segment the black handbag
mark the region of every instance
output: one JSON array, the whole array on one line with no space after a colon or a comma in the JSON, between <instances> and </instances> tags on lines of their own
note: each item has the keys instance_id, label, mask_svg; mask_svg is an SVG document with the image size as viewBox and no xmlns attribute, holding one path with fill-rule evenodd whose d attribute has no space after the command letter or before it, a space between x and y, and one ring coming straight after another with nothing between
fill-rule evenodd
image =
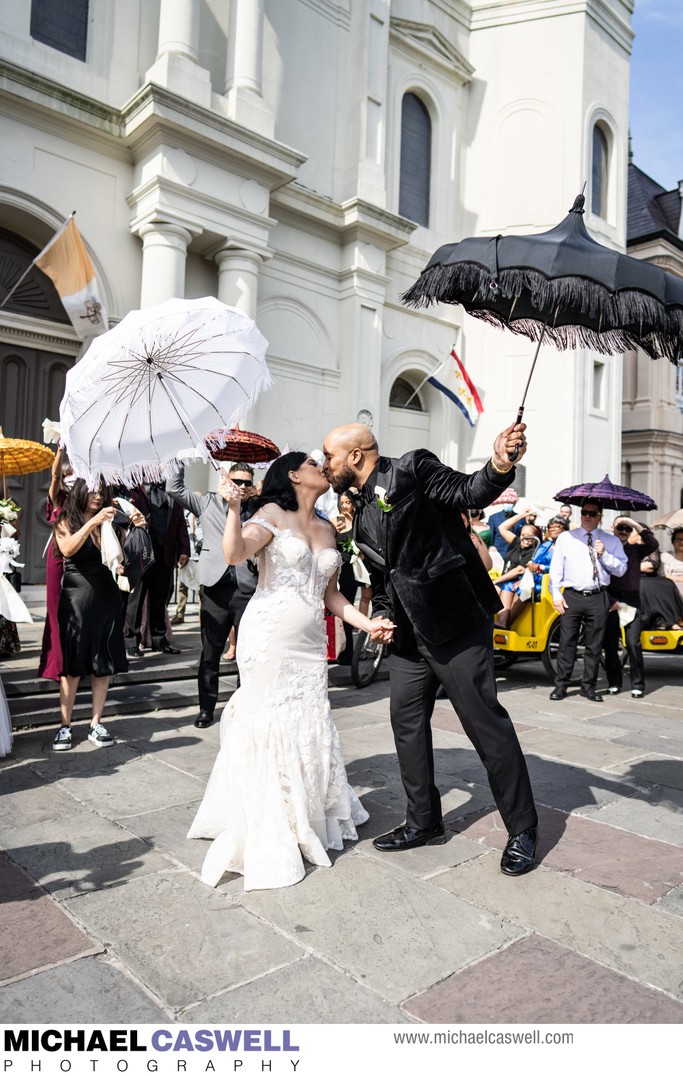
<instances>
[{"instance_id":1,"label":"black handbag","mask_svg":"<svg viewBox=\"0 0 683 1076\"><path fill-rule=\"evenodd\" d=\"M127 577L132 590L155 561L151 537L144 527L131 526L123 542L124 570L123 574Z\"/></svg>"}]
</instances>

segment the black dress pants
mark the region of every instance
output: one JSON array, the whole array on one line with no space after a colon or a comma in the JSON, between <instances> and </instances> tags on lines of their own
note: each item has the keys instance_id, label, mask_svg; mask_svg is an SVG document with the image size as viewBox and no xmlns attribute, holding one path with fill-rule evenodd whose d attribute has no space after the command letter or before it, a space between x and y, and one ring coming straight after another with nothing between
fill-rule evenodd
<instances>
[{"instance_id":1,"label":"black dress pants","mask_svg":"<svg viewBox=\"0 0 683 1076\"><path fill-rule=\"evenodd\" d=\"M200 710L214 712L218 697L220 661L233 625L237 634L241 618L252 594L240 592L230 573L226 572L223 578L213 585L201 587L200 629L202 644L202 650L198 671L198 693Z\"/></svg>"},{"instance_id":2,"label":"black dress pants","mask_svg":"<svg viewBox=\"0 0 683 1076\"><path fill-rule=\"evenodd\" d=\"M430 827L442 820L440 793L435 783L431 721L438 684L442 685L485 768L494 799L508 832L514 835L537 824L537 816L526 764L510 717L497 698L492 649L492 621L488 618L484 624L445 644L433 645L417 636L415 652L390 654L390 712L401 776L407 799L406 824L419 829Z\"/></svg>"},{"instance_id":3,"label":"black dress pants","mask_svg":"<svg viewBox=\"0 0 683 1076\"><path fill-rule=\"evenodd\" d=\"M634 606L638 609L635 617L626 627L624 632L629 664L631 690L644 690L644 663L640 635L643 629L639 603L639 596L636 592L624 594L621 598L626 604ZM619 657L619 647L620 627L618 611L614 610L608 614L604 640L605 663L608 685L621 688L623 683L623 672Z\"/></svg>"},{"instance_id":4,"label":"black dress pants","mask_svg":"<svg viewBox=\"0 0 683 1076\"><path fill-rule=\"evenodd\" d=\"M147 570L129 595L126 610L126 622L130 632L135 638L134 646L139 646L141 639L141 624L145 597L149 595L149 623L153 646L156 650L166 638L166 608L171 596L174 569L156 561Z\"/></svg>"},{"instance_id":5,"label":"black dress pants","mask_svg":"<svg viewBox=\"0 0 683 1076\"><path fill-rule=\"evenodd\" d=\"M606 590L595 592L587 595L565 588L563 596L568 607L560 619L560 639L557 657L557 673L555 683L556 688L567 688L571 680L576 654L579 636L582 624L584 628L584 666L581 686L583 690L595 689L599 671L599 661L604 639L608 613L611 602Z\"/></svg>"}]
</instances>

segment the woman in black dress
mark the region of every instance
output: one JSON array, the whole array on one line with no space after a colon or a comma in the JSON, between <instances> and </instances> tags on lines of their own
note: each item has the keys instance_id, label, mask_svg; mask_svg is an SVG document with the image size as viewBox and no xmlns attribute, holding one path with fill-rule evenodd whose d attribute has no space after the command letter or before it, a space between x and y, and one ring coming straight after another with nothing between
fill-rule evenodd
<instances>
[{"instance_id":1,"label":"woman in black dress","mask_svg":"<svg viewBox=\"0 0 683 1076\"><path fill-rule=\"evenodd\" d=\"M62 657L60 684L60 708L62 724L53 742L53 750L66 750L72 747L71 717L80 678L89 674L92 678L92 719L87 739L99 746L110 746L114 741L101 722L111 675L128 669L124 645L122 606L120 592L110 569L101 561L101 523L113 521L116 511L109 488L103 486L96 492L89 491L84 480L77 478L68 494L54 531L56 544L64 559L64 571L58 610L58 618Z\"/></svg>"}]
</instances>

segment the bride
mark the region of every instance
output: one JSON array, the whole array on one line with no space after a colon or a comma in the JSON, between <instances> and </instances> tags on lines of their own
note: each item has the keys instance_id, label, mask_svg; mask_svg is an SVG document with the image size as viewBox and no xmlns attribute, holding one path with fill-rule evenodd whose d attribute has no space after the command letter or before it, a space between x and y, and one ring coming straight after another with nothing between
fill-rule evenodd
<instances>
[{"instance_id":1,"label":"bride","mask_svg":"<svg viewBox=\"0 0 683 1076\"><path fill-rule=\"evenodd\" d=\"M369 817L348 783L337 731L331 719L328 695L324 606L345 622L388 642L394 625L387 619L368 620L336 589L340 561L332 525L315 514L315 500L330 487L314 460L304 452L289 452L270 465L254 515L240 527L240 491L224 474L218 490L229 506L223 538L223 552L227 563L236 564L250 558L258 561L259 584L242 617L237 645L240 686L227 704L221 719L221 746L203 799L188 835L193 838L213 838L202 868L202 880L215 887L225 872L243 873L245 890L276 888L293 885L305 876L304 860L319 866L331 866L326 849L342 850L344 840L357 840L356 827Z\"/></svg>"}]
</instances>

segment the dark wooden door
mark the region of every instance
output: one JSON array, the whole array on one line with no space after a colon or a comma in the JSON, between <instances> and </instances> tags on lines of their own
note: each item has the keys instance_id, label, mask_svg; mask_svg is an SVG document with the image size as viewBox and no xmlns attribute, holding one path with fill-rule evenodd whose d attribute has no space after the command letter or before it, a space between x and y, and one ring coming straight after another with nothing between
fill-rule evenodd
<instances>
[{"instance_id":1,"label":"dark wooden door","mask_svg":"<svg viewBox=\"0 0 683 1076\"><path fill-rule=\"evenodd\" d=\"M17 437L43 442L42 423L45 417L59 420L59 405L63 395L66 374L74 361L68 356L31 348L20 347L0 342L0 424L6 437ZM23 582L30 584L41 584L45 582L45 566L43 551L50 533L46 520L46 502L51 478L50 469L35 474L22 476L7 476L7 491L21 507L21 559L25 565L22 571Z\"/></svg>"}]
</instances>

